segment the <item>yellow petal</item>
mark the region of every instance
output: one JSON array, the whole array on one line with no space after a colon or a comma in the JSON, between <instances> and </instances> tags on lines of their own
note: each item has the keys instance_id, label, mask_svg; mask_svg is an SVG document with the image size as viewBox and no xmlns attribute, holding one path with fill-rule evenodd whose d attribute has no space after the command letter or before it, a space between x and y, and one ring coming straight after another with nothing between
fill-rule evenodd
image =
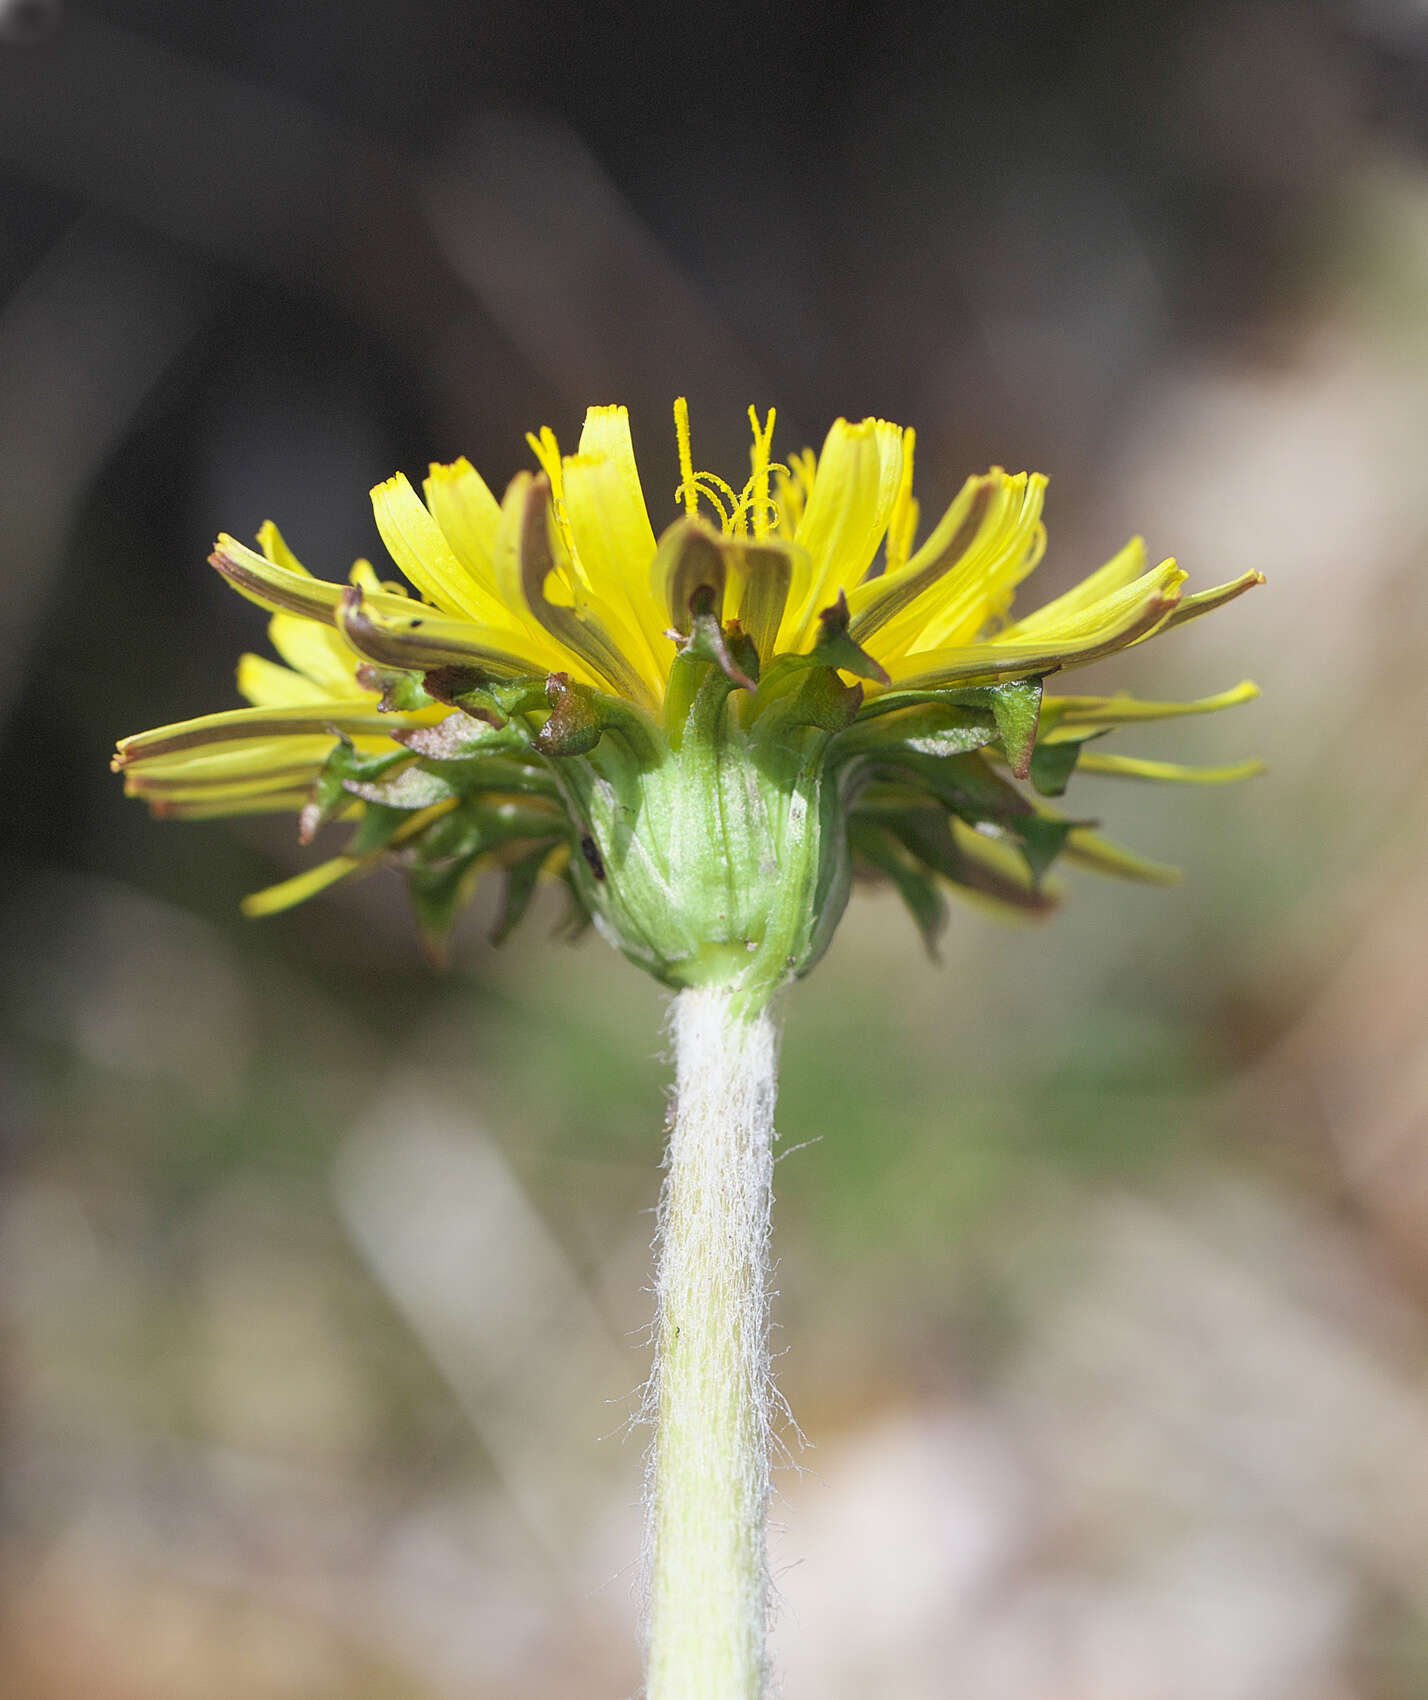
<instances>
[{"instance_id":1,"label":"yellow petal","mask_svg":"<svg viewBox=\"0 0 1428 1700\"><path fill-rule=\"evenodd\" d=\"M990 503L963 556L939 574L928 564L929 586L885 629L878 649L895 655L903 648L932 649L973 641L1009 609L1016 586L1037 566L1046 540L1041 517L1047 480L1039 474L1008 475L995 467L987 478L992 487ZM969 528L976 513L975 506L965 523ZM960 538L949 545L950 555Z\"/></svg>"},{"instance_id":2,"label":"yellow petal","mask_svg":"<svg viewBox=\"0 0 1428 1700\"><path fill-rule=\"evenodd\" d=\"M1061 860L1107 877L1163 886L1179 885L1183 877L1180 869L1145 858L1087 828L1075 828L1068 836Z\"/></svg>"},{"instance_id":3,"label":"yellow petal","mask_svg":"<svg viewBox=\"0 0 1428 1700\"><path fill-rule=\"evenodd\" d=\"M513 621L494 596L484 590L461 563L442 530L403 475L399 474L375 487L371 493L374 515L383 541L396 564L427 600L448 615L460 616L508 634L513 630Z\"/></svg>"},{"instance_id":4,"label":"yellow petal","mask_svg":"<svg viewBox=\"0 0 1428 1700\"><path fill-rule=\"evenodd\" d=\"M831 427L818 460L810 492L794 538L807 553L812 566L809 584L798 586L780 637L780 648L798 648L818 612L835 601L839 590L851 591L869 569L885 531L900 487L902 467L902 433L898 425L869 417L856 424L840 419Z\"/></svg>"},{"instance_id":5,"label":"yellow petal","mask_svg":"<svg viewBox=\"0 0 1428 1700\"><path fill-rule=\"evenodd\" d=\"M583 446L593 433L588 417L580 454L563 461L563 481L565 509L584 588L602 612L608 609L631 635L634 659L657 695L674 653L665 633L665 610L650 593L650 574L656 548L629 445L624 410L595 409L591 415L619 412L624 429L624 454L594 457ZM614 428L607 424L596 436L609 437Z\"/></svg>"},{"instance_id":6,"label":"yellow petal","mask_svg":"<svg viewBox=\"0 0 1428 1700\"><path fill-rule=\"evenodd\" d=\"M500 504L478 473L464 457L448 465L432 463L423 489L431 513L467 574L475 581L486 597L497 598L493 561L500 518Z\"/></svg>"},{"instance_id":7,"label":"yellow petal","mask_svg":"<svg viewBox=\"0 0 1428 1700\"><path fill-rule=\"evenodd\" d=\"M895 685L908 688L933 688L956 684L992 682L1044 674L1069 666L1082 665L1128 645L1161 622L1174 601L1185 575L1169 560L1137 582L1062 624L1061 632L1023 640L1016 626L992 641L913 653L887 662Z\"/></svg>"},{"instance_id":8,"label":"yellow petal","mask_svg":"<svg viewBox=\"0 0 1428 1700\"><path fill-rule=\"evenodd\" d=\"M320 763L298 764L238 777L211 775L199 777L150 778L147 774L127 776L130 781L143 781L126 785L126 795L142 796L153 805L177 803L219 803L292 793L305 798L320 773Z\"/></svg>"},{"instance_id":9,"label":"yellow petal","mask_svg":"<svg viewBox=\"0 0 1428 1700\"><path fill-rule=\"evenodd\" d=\"M174 784L230 783L272 774L283 774L297 768L317 770L327 758L337 743L336 734L315 734L212 745L143 759L124 768L127 794L141 794ZM394 754L397 746L385 739L366 736L353 740L360 753L368 755Z\"/></svg>"},{"instance_id":10,"label":"yellow petal","mask_svg":"<svg viewBox=\"0 0 1428 1700\"><path fill-rule=\"evenodd\" d=\"M385 852L379 851L367 857L340 856L245 898L241 906L244 914L250 917L264 916L280 912L348 877L374 869L383 861ZM453 799L413 813L389 840L389 846L398 846L417 835L436 819L450 812L457 804Z\"/></svg>"},{"instance_id":11,"label":"yellow petal","mask_svg":"<svg viewBox=\"0 0 1428 1700\"><path fill-rule=\"evenodd\" d=\"M288 666L313 683L324 696L358 698L370 695L357 681L355 672L360 660L338 633L329 626L279 611L269 623L269 640Z\"/></svg>"},{"instance_id":12,"label":"yellow petal","mask_svg":"<svg viewBox=\"0 0 1428 1700\"><path fill-rule=\"evenodd\" d=\"M1185 598L1171 611L1157 631L1170 629L1221 607L1249 590L1265 583L1265 576L1257 570L1250 570L1230 582ZM1157 635L1154 631L1146 636Z\"/></svg>"},{"instance_id":13,"label":"yellow petal","mask_svg":"<svg viewBox=\"0 0 1428 1700\"><path fill-rule=\"evenodd\" d=\"M241 913L250 918L259 918L283 912L363 869L364 863L355 857L339 856L305 871L289 879L249 895L242 900Z\"/></svg>"},{"instance_id":14,"label":"yellow petal","mask_svg":"<svg viewBox=\"0 0 1428 1700\"><path fill-rule=\"evenodd\" d=\"M208 561L239 594L267 609L290 611L311 619L333 623L342 588L314 578L302 570L294 570L255 552L225 533L219 535Z\"/></svg>"},{"instance_id":15,"label":"yellow petal","mask_svg":"<svg viewBox=\"0 0 1428 1700\"><path fill-rule=\"evenodd\" d=\"M641 576L630 580L633 587L643 593L648 562L654 551L655 542L633 450L627 409L622 406L589 407L577 449L577 457L606 464L613 475L613 482L602 481L599 498L592 512L581 517L567 478L564 495L577 549L583 551L583 541L592 521L610 527L629 558L639 565Z\"/></svg>"},{"instance_id":16,"label":"yellow petal","mask_svg":"<svg viewBox=\"0 0 1428 1700\"><path fill-rule=\"evenodd\" d=\"M1086 751L1079 757L1078 768L1080 772L1161 782L1199 784L1234 783L1261 775L1266 771L1265 763L1253 759L1221 766L1195 766Z\"/></svg>"},{"instance_id":17,"label":"yellow petal","mask_svg":"<svg viewBox=\"0 0 1428 1700\"><path fill-rule=\"evenodd\" d=\"M257 540L265 558L287 571L300 576L311 576L286 543L276 524L268 519L259 529Z\"/></svg>"},{"instance_id":18,"label":"yellow petal","mask_svg":"<svg viewBox=\"0 0 1428 1700\"><path fill-rule=\"evenodd\" d=\"M1235 687L1212 696L1182 702L1141 700L1127 695L1100 697L1046 696L1042 705L1040 738L1045 742L1054 743L1076 736L1087 727L1124 725L1213 713L1257 699L1260 689L1251 681L1245 680Z\"/></svg>"},{"instance_id":19,"label":"yellow petal","mask_svg":"<svg viewBox=\"0 0 1428 1700\"><path fill-rule=\"evenodd\" d=\"M382 580L368 560L359 558L353 565L348 576L348 582L357 586L369 595L387 594L405 601L410 599L408 588L396 580Z\"/></svg>"},{"instance_id":20,"label":"yellow petal","mask_svg":"<svg viewBox=\"0 0 1428 1700\"><path fill-rule=\"evenodd\" d=\"M858 585L849 592L850 634L858 643L867 643L942 577L960 569L970 557L979 557L985 540L1004 524L1013 482L998 468L985 475L969 478L923 547L904 565ZM891 653L898 645L891 634L880 647ZM920 618L913 623L913 630L920 629Z\"/></svg>"},{"instance_id":21,"label":"yellow petal","mask_svg":"<svg viewBox=\"0 0 1428 1700\"><path fill-rule=\"evenodd\" d=\"M919 504L912 494L916 430L909 426L904 430L902 442L903 454L898 487L889 521L885 549L885 574L894 573L906 564L912 552L919 515Z\"/></svg>"},{"instance_id":22,"label":"yellow petal","mask_svg":"<svg viewBox=\"0 0 1428 1700\"><path fill-rule=\"evenodd\" d=\"M797 535L816 473L817 459L812 449L805 449L790 456L788 470L774 469L774 486L778 518L776 528L779 537L791 542Z\"/></svg>"},{"instance_id":23,"label":"yellow petal","mask_svg":"<svg viewBox=\"0 0 1428 1700\"><path fill-rule=\"evenodd\" d=\"M1127 615L1157 600L1162 603L1157 620L1147 630L1154 630L1172 612L1180 598L1180 588L1188 577L1171 557L1135 580L1095 600L1053 615L1046 609L1013 624L994 641L1011 644L1042 643L1078 643L1099 631L1122 628Z\"/></svg>"},{"instance_id":24,"label":"yellow petal","mask_svg":"<svg viewBox=\"0 0 1428 1700\"><path fill-rule=\"evenodd\" d=\"M333 627L346 588L291 569L252 551L227 534L220 534L209 561L241 596L271 611L289 613ZM382 592L371 598L378 607L389 609L395 616L411 610L407 599Z\"/></svg>"},{"instance_id":25,"label":"yellow petal","mask_svg":"<svg viewBox=\"0 0 1428 1700\"><path fill-rule=\"evenodd\" d=\"M265 658L252 654L244 654L240 659L237 671L238 692L252 705L262 707L277 707L328 701L329 693L310 679Z\"/></svg>"},{"instance_id":26,"label":"yellow petal","mask_svg":"<svg viewBox=\"0 0 1428 1700\"><path fill-rule=\"evenodd\" d=\"M307 790L270 791L226 800L206 798L172 800L165 798L150 798L150 813L160 818L193 821L263 815L290 814L299 812L305 804L309 794Z\"/></svg>"},{"instance_id":27,"label":"yellow petal","mask_svg":"<svg viewBox=\"0 0 1428 1700\"><path fill-rule=\"evenodd\" d=\"M553 641L559 658L558 669L644 706L654 706L662 697L664 678L650 679L638 664L644 649L614 608L590 605L578 583L562 530L553 511L549 478L522 473L513 479L504 499L496 565L503 601L526 612Z\"/></svg>"},{"instance_id":28,"label":"yellow petal","mask_svg":"<svg viewBox=\"0 0 1428 1700\"><path fill-rule=\"evenodd\" d=\"M1024 635L1040 635L1060 629L1061 623L1082 613L1109 595L1126 587L1145 572L1146 551L1143 539L1138 536L1133 538L1107 563L1064 594L1034 611L1018 622L1018 630Z\"/></svg>"},{"instance_id":29,"label":"yellow petal","mask_svg":"<svg viewBox=\"0 0 1428 1700\"><path fill-rule=\"evenodd\" d=\"M548 670L540 657L499 646L501 639L523 644L525 635L508 627L496 629L475 621L447 618L419 604L369 596L352 586L339 614L340 632L354 651L379 665L417 671L457 665L504 678L536 677ZM394 616L391 603L401 611Z\"/></svg>"},{"instance_id":30,"label":"yellow petal","mask_svg":"<svg viewBox=\"0 0 1428 1700\"><path fill-rule=\"evenodd\" d=\"M429 723L433 717L430 712L415 715L379 713L375 706L366 710L350 701L327 702L230 710L173 723L121 739L112 766L117 771L138 760L194 749L213 743L236 741L245 742L295 735L310 735L330 729L351 734L388 734L395 728Z\"/></svg>"}]
</instances>

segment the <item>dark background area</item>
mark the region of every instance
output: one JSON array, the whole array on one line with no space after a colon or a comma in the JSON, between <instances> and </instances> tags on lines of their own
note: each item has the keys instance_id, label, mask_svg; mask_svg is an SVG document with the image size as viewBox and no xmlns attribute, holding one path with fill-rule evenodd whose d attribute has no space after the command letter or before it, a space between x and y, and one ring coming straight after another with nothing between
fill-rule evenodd
<instances>
[{"instance_id":1,"label":"dark background area","mask_svg":"<svg viewBox=\"0 0 1428 1700\"><path fill-rule=\"evenodd\" d=\"M815 1450L783 1478L780 1658L789 1700L974 1693L996 1700L1401 1700L1428 1693L1428 1050L1424 1049L1423 470L1428 439L1428 13L1419 2L815 7L59 4L0 0L0 795L4 796L0 1256L7 1419L0 1503L0 1667L6 1700L294 1700L629 1694L637 1681L632 1587L642 1435L618 1433L645 1370L646 1268L662 1118L661 996L597 940L571 950L538 925L497 952L478 904L444 978L423 964L396 879L379 878L264 924L239 919L238 897L303 865L289 822L153 823L106 768L117 735L236 703L231 670L263 622L204 566L214 533L276 520L312 570L333 578L380 549L365 492L388 473L467 453L496 488L529 460L523 433L549 423L568 446L589 402L628 403L656 528L674 513L673 396L689 395L700 463L730 472L747 454L745 407L777 404L784 453L870 411L916 426L924 516L990 462L1049 472L1051 547L1032 600L1060 591L1140 529L1204 586L1258 566L1271 585L1226 613L1085 677L1087 686L1191 697L1255 676L1263 703L1121 747L1191 761L1266 755L1271 776L1235 792L1084 783L1075 806L1189 876L1171 893L1078 884L1049 928L1007 931L968 911L933 967L890 898L859 896L825 965L788 999L782 1139L778 1233L782 1383Z\"/></svg>"}]
</instances>

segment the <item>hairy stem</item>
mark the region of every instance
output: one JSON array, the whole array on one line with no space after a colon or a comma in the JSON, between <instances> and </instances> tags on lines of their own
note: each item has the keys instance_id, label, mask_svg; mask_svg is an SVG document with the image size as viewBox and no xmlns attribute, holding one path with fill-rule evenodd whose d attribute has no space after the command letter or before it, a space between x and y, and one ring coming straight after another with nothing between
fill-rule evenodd
<instances>
[{"instance_id":1,"label":"hairy stem","mask_svg":"<svg viewBox=\"0 0 1428 1700\"><path fill-rule=\"evenodd\" d=\"M768 1260L777 1046L775 1024L767 1011L749 1016L729 992L704 988L680 992L673 1006L678 1083L658 1232L657 1336L652 1405L656 1423L647 1511L648 1606L647 1700L762 1700L769 1589L765 1540L769 1479L770 1398Z\"/></svg>"}]
</instances>

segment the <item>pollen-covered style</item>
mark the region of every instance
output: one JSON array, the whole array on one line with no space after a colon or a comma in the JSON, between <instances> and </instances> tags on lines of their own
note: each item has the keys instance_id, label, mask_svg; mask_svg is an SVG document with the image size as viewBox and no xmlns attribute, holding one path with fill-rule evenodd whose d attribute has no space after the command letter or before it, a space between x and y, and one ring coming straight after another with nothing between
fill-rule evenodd
<instances>
[{"instance_id":1,"label":"pollen-covered style","mask_svg":"<svg viewBox=\"0 0 1428 1700\"><path fill-rule=\"evenodd\" d=\"M1072 591L1017 619L1012 596L1042 556L1044 477L995 469L970 479L924 538L913 488L914 432L877 419L834 423L820 452L772 459L773 412L752 419L751 472L740 488L694 466L686 404L675 405L682 513L655 537L622 406L589 409L575 454L563 455L549 429L529 439L540 471L518 474L500 502L466 460L431 468L422 499L401 474L372 491L378 531L411 590L358 562L346 587L309 576L270 522L259 533L261 554L221 535L211 562L243 595L272 611L270 638L284 665L249 654L238 665L238 689L251 705L123 739L114 764L156 813L181 818L296 811L304 843L331 821L352 827L342 853L247 901L249 914L271 913L387 861L404 868L426 937L438 946L484 870L505 872L501 934L519 919L541 874L565 880L576 910L667 983L739 985L757 1002L818 958L841 914L854 873L892 880L933 942L948 888L1010 910L1043 910L1055 899L1043 876L1058 858L1116 877L1172 878L1054 808L1074 768L1143 779L1214 781L1247 777L1258 764L1195 770L1099 752L1093 742L1118 725L1216 710L1254 697L1250 683L1191 704L1043 694L1042 680L1169 630L1261 582L1257 573L1191 596L1173 559L1151 567L1137 538Z\"/></svg>"}]
</instances>

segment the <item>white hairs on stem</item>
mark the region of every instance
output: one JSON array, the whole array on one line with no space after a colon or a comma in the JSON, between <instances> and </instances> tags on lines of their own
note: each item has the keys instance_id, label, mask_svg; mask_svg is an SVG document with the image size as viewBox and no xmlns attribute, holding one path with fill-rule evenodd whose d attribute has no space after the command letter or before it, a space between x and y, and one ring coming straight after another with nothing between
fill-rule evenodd
<instances>
[{"instance_id":1,"label":"white hairs on stem","mask_svg":"<svg viewBox=\"0 0 1428 1700\"><path fill-rule=\"evenodd\" d=\"M647 1404L655 1429L647 1467L646 1567L647 1700L759 1700L764 1693L770 1589L766 1541L773 1400L769 1348L769 1251L778 1032L769 1013L745 1017L729 994L712 988L681 991L673 1005L676 1089L657 1232L656 1355Z\"/></svg>"}]
</instances>

